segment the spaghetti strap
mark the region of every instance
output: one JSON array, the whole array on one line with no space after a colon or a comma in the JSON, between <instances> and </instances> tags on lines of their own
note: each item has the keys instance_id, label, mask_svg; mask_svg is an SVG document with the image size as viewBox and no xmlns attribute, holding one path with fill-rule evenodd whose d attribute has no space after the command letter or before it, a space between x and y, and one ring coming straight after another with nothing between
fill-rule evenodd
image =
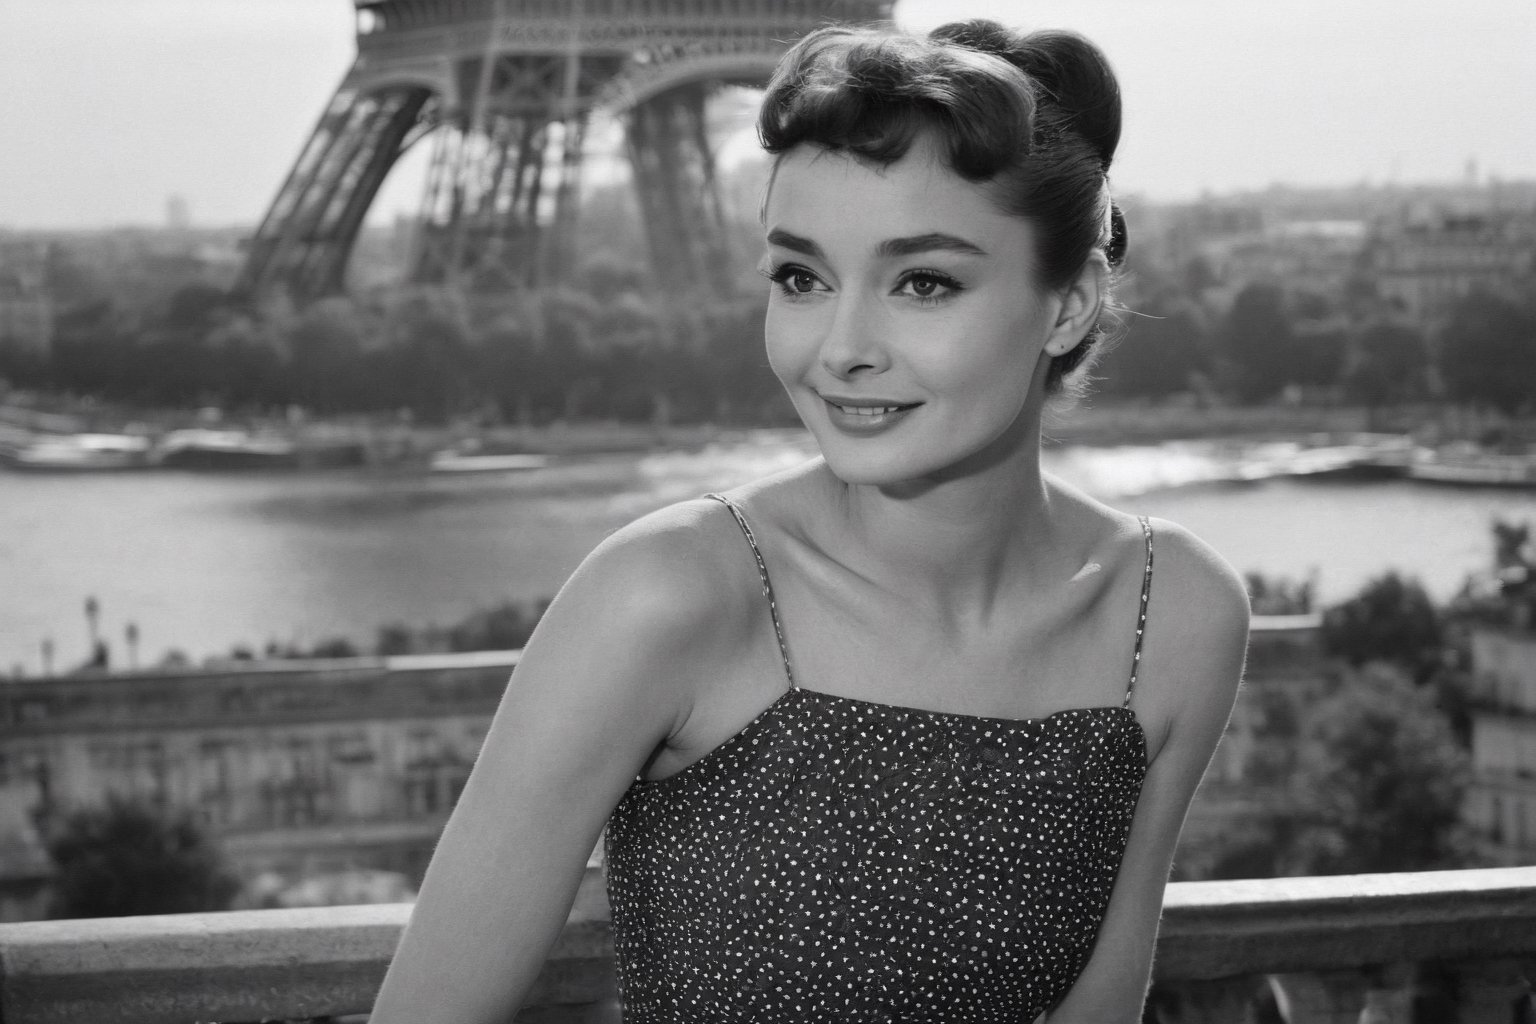
<instances>
[{"instance_id":1,"label":"spaghetti strap","mask_svg":"<svg viewBox=\"0 0 1536 1024\"><path fill-rule=\"evenodd\" d=\"M729 510L739 526L754 556L758 569L764 596L767 601L789 688L793 690L797 689L791 667L784 634L779 617L767 567L749 524L739 506L730 499L718 493L707 493L705 497L720 502Z\"/></svg>"},{"instance_id":2,"label":"spaghetti strap","mask_svg":"<svg viewBox=\"0 0 1536 1024\"><path fill-rule=\"evenodd\" d=\"M1137 516L1144 536L1146 553L1144 573L1140 595L1134 652L1129 680L1122 707L1129 708L1137 678L1141 659L1153 568L1153 534L1150 522L1146 515Z\"/></svg>"}]
</instances>

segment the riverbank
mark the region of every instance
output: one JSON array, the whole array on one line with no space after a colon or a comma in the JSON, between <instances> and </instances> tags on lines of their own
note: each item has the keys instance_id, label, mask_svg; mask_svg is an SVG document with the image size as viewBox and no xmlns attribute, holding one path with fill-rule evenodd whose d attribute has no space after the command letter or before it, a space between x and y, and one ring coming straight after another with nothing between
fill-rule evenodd
<instances>
[{"instance_id":1,"label":"riverbank","mask_svg":"<svg viewBox=\"0 0 1536 1024\"><path fill-rule=\"evenodd\" d=\"M1523 438L1536 443L1536 419L1520 420L1490 412L1433 404L1378 408L1342 406L1197 406L1185 403L1118 402L1089 400L1069 409L1048 412L1042 429L1047 445L1105 446L1155 444L1171 441L1224 439L1236 442L1328 437L1344 438L1362 434L1398 434L1430 446L1462 441L1484 442L1490 439ZM435 443L449 443L470 433L497 447L552 455L635 452L663 449L694 449L759 427L710 424L647 425L610 422L562 423L537 426L503 425L418 432ZM790 424L765 425L761 428L795 429Z\"/></svg>"},{"instance_id":2,"label":"riverbank","mask_svg":"<svg viewBox=\"0 0 1536 1024\"><path fill-rule=\"evenodd\" d=\"M420 424L389 415L315 418L294 412L284 416L228 415L216 410L142 410L72 405L64 400L19 402L0 399L0 463L27 469L235 468L328 469L352 466L425 467L441 452L567 456L642 453L663 450L694 450L753 429L702 424L642 424L600 421L530 425L491 424L469 421L445 424Z\"/></svg>"},{"instance_id":3,"label":"riverbank","mask_svg":"<svg viewBox=\"0 0 1536 1024\"><path fill-rule=\"evenodd\" d=\"M300 445L357 444L373 462L424 461L433 453L463 444L480 444L485 450L553 454L621 453L699 447L729 434L756 428L794 427L791 421L757 424L657 424L653 422L580 421L533 425L501 424L471 417L441 424L423 424L400 415L316 416L296 408L275 413L240 413L212 408L134 408L51 394L0 391L0 432L13 435L98 433L155 436L189 428L213 428L287 438ZM1310 434L1400 433L1428 445L1510 438L1536 443L1536 418L1516 419L1488 411L1431 402L1387 407L1288 404L1246 405L1199 404L1184 398L1159 402L1090 396L1083 403L1046 412L1044 435L1055 444L1102 445L1141 444L1211 438L1250 439L1296 438Z\"/></svg>"},{"instance_id":4,"label":"riverbank","mask_svg":"<svg viewBox=\"0 0 1536 1024\"><path fill-rule=\"evenodd\" d=\"M279 415L239 415L212 408L187 410L114 407L57 396L14 393L0 396L0 457L22 468L253 468L316 470L358 465L423 470L441 453L473 454L478 457L624 455L663 451L694 451L738 439L763 428L797 431L791 424L646 423L585 421L530 425L495 423L473 418L429 425L396 415L315 417L294 409ZM1151 445L1174 441L1221 439L1239 445L1285 440L1308 446L1346 444L1360 435L1396 435L1428 448L1464 441L1484 446L1536 445L1536 417L1519 420L1486 411L1436 404L1378 407L1299 405L1230 406L1179 401L1120 401L1094 397L1073 407L1047 411L1043 428L1047 447ZM66 446L88 436L97 446L108 445L115 460L110 466L93 450L72 461L56 452L52 467L41 457L28 467L18 455L28 445ZM127 452L130 441L142 452Z\"/></svg>"},{"instance_id":5,"label":"riverbank","mask_svg":"<svg viewBox=\"0 0 1536 1024\"><path fill-rule=\"evenodd\" d=\"M1363 433L1405 435L1424 445L1512 439L1536 440L1536 418L1518 419L1494 412L1437 403L1425 403L1386 407L1287 405L1240 406L1202 405L1186 402L1109 401L1091 399L1072 408L1046 413L1043 431L1049 443L1092 445L1152 444L1176 440L1203 439L1264 440L1314 435L1342 436Z\"/></svg>"}]
</instances>

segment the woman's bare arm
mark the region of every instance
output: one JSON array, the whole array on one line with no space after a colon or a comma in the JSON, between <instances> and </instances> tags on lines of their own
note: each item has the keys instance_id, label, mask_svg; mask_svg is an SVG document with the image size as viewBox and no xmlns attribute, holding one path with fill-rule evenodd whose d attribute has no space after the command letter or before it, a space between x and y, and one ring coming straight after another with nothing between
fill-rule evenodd
<instances>
[{"instance_id":1,"label":"woman's bare arm","mask_svg":"<svg viewBox=\"0 0 1536 1024\"><path fill-rule=\"evenodd\" d=\"M563 926L587 860L612 809L649 756L687 717L697 682L731 639L719 620L730 602L699 543L696 508L678 505L619 532L591 555L551 604L523 653L459 802L447 824L371 1017L373 1024L505 1024L515 1014Z\"/></svg>"},{"instance_id":2,"label":"woman's bare arm","mask_svg":"<svg viewBox=\"0 0 1536 1024\"><path fill-rule=\"evenodd\" d=\"M1169 523L1157 524L1157 558L1140 679L1133 702L1149 734L1150 765L1141 792L1119 874L1089 962L1065 998L1046 1016L1050 1024L1134 1024L1141 1019L1164 892L1180 830L1194 793L1226 725L1235 698L1246 648L1249 603L1242 583L1221 560L1190 535Z\"/></svg>"}]
</instances>

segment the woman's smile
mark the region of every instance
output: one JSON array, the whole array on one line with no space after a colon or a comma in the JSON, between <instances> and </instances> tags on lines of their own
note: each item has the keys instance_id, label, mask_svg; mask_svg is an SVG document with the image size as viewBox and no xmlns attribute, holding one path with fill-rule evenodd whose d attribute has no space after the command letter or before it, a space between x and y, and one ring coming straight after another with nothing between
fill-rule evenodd
<instances>
[{"instance_id":1,"label":"woman's smile","mask_svg":"<svg viewBox=\"0 0 1536 1024\"><path fill-rule=\"evenodd\" d=\"M894 426L923 403L919 402L906 403L880 398L853 398L822 394L821 398L826 408L828 419L838 429L851 434L871 434L881 432Z\"/></svg>"}]
</instances>

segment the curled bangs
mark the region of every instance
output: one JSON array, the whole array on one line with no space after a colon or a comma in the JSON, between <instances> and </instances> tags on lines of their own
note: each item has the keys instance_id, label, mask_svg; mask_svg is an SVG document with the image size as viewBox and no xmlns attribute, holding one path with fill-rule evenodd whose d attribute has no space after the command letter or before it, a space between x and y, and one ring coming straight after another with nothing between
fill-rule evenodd
<instances>
[{"instance_id":1,"label":"curled bangs","mask_svg":"<svg viewBox=\"0 0 1536 1024\"><path fill-rule=\"evenodd\" d=\"M885 167L904 157L920 135L931 133L954 173L979 183L1023 162L1029 151L1036 106L1033 85L1026 75L1004 59L963 46L847 28L826 28L809 35L792 49L770 83L757 128L763 148L776 156L804 143L851 154Z\"/></svg>"}]
</instances>

